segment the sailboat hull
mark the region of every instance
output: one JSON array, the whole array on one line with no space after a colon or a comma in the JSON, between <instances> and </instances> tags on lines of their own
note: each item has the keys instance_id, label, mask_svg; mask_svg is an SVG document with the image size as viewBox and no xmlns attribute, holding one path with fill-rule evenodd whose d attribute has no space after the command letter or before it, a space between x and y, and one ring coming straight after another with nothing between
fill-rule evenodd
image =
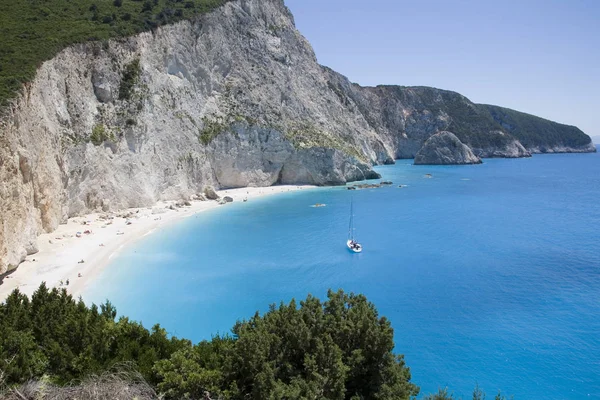
<instances>
[{"instance_id":1,"label":"sailboat hull","mask_svg":"<svg viewBox=\"0 0 600 400\"><path fill-rule=\"evenodd\" d=\"M352 240L348 240L347 242L347 246L350 251L354 253L361 253L362 251L362 245L361 245L357 243L355 241L353 246L352 242L353 242Z\"/></svg>"}]
</instances>

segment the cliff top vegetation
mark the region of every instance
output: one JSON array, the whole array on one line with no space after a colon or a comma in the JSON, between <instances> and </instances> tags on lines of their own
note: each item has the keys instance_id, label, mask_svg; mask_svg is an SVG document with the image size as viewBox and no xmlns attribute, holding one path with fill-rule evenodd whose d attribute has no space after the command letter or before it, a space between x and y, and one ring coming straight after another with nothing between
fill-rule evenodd
<instances>
[{"instance_id":1,"label":"cliff top vegetation","mask_svg":"<svg viewBox=\"0 0 600 400\"><path fill-rule=\"evenodd\" d=\"M50 59L67 46L88 41L103 41L111 38L126 37L184 19L188 19L210 11L226 3L229 0L43 0L0 1L0 107L6 106L10 99L14 98L22 86L34 78L37 68L45 61Z\"/></svg>"},{"instance_id":2,"label":"cliff top vegetation","mask_svg":"<svg viewBox=\"0 0 600 400\"><path fill-rule=\"evenodd\" d=\"M506 108L492 105L479 105L480 109L488 111L492 117L497 122L506 130L518 139L527 148L539 146L543 146L547 143L561 143L566 146L577 147L589 145L591 139L577 127L558 123L529 114Z\"/></svg>"}]
</instances>

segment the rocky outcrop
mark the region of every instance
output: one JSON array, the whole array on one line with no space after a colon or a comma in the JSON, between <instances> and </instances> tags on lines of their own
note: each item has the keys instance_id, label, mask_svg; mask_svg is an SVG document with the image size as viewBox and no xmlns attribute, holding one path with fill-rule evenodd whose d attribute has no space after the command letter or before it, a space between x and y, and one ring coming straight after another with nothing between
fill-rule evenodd
<instances>
[{"instance_id":1,"label":"rocky outcrop","mask_svg":"<svg viewBox=\"0 0 600 400\"><path fill-rule=\"evenodd\" d=\"M379 174L375 173L370 166L354 157L350 157L341 150L325 146L312 147L308 146L297 148L286 136L276 129L249 126L243 123L239 124L235 123L228 132L221 134L219 138L209 145L209 161L213 168L216 180L221 187L266 186L278 184L342 185L349 181L380 178Z\"/></svg>"},{"instance_id":2,"label":"rocky outcrop","mask_svg":"<svg viewBox=\"0 0 600 400\"><path fill-rule=\"evenodd\" d=\"M414 161L414 165L454 165L479 164L483 161L475 155L472 150L458 139L453 133L447 131L443 131L430 137L416 155Z\"/></svg>"},{"instance_id":3,"label":"rocky outcrop","mask_svg":"<svg viewBox=\"0 0 600 400\"><path fill-rule=\"evenodd\" d=\"M510 122L456 93L429 88L382 87L363 88L319 64L309 43L295 28L292 15L281 0L235 0L196 20L181 22L122 40L74 45L42 65L34 79L0 121L0 272L15 266L36 249L36 235L52 230L69 217L92 211L148 206L159 200L188 199L210 185L219 188L296 183L328 185L379 177L371 168L374 164L393 163L396 158L413 158L430 136L448 129L480 156L525 156L530 153L517 140L520 131L502 125L525 125L522 119Z\"/></svg>"},{"instance_id":4,"label":"rocky outcrop","mask_svg":"<svg viewBox=\"0 0 600 400\"><path fill-rule=\"evenodd\" d=\"M204 188L204 195L206 199L211 200L218 200L220 197L216 192L212 186L208 186Z\"/></svg>"}]
</instances>

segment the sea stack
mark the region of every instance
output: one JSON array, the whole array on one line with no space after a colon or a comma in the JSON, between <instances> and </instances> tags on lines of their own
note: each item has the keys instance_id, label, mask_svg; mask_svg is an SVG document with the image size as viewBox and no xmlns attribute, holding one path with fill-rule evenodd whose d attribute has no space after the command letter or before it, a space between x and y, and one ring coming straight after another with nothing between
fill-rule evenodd
<instances>
[{"instance_id":1,"label":"sea stack","mask_svg":"<svg viewBox=\"0 0 600 400\"><path fill-rule=\"evenodd\" d=\"M453 165L476 164L482 163L481 159L473 153L471 149L457 138L452 132L446 131L442 131L429 138L415 156L414 165Z\"/></svg>"}]
</instances>

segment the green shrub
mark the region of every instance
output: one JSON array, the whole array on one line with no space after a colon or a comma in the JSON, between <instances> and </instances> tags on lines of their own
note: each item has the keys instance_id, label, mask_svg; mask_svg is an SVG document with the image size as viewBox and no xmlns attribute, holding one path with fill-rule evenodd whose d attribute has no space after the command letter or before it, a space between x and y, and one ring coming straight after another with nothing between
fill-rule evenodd
<instances>
[{"instance_id":1,"label":"green shrub","mask_svg":"<svg viewBox=\"0 0 600 400\"><path fill-rule=\"evenodd\" d=\"M190 345L189 341L169 338L164 330L157 325L149 331L140 324L123 317L116 322L116 310L108 301L99 307L93 305L89 308L80 300L76 300L64 290L49 289L43 283L30 300L16 289L0 307L0 371L8 371L8 376L4 375L5 384L10 385L26 382L30 379L49 375L52 381L62 384L81 379L91 374L100 374L119 362L133 362L148 381L153 382L152 369L156 361L167 358L176 351Z\"/></svg>"},{"instance_id":2,"label":"green shrub","mask_svg":"<svg viewBox=\"0 0 600 400\"><path fill-rule=\"evenodd\" d=\"M153 7L153 3L149 0L145 1L142 8L142 12L151 11Z\"/></svg>"},{"instance_id":3,"label":"green shrub","mask_svg":"<svg viewBox=\"0 0 600 400\"><path fill-rule=\"evenodd\" d=\"M228 126L219 118L211 119L207 117L203 117L202 121L203 123L203 128L199 130L199 141L205 146L209 144L221 133L227 130Z\"/></svg>"},{"instance_id":4,"label":"green shrub","mask_svg":"<svg viewBox=\"0 0 600 400\"><path fill-rule=\"evenodd\" d=\"M140 61L139 59L134 59L124 67L122 74L119 90L119 100L130 100L133 90L135 86L139 81L140 76L141 72Z\"/></svg>"},{"instance_id":5,"label":"green shrub","mask_svg":"<svg viewBox=\"0 0 600 400\"><path fill-rule=\"evenodd\" d=\"M87 307L81 299L76 300L63 289L49 289L43 283L30 299L15 289L0 306L0 374L7 387L42 378L46 383L65 385L80 382L90 375L101 375L119 365L134 365L149 384L158 389L164 399L202 399L207 390L213 399L313 399L334 400L357 399L408 400L419 394L419 388L411 380L411 374L402 357L394 353L393 331L390 321L379 315L374 305L361 295L329 291L325 303L310 295L298 304L293 300L288 304L272 305L264 315L257 313L247 321L238 322L232 329L233 336L217 336L194 345L188 340L171 337L158 324L149 329L125 317L117 319L117 309L108 301L98 306ZM446 388L424 399L447 400L454 398ZM474 400L484 400L485 394L477 387L473 395ZM494 400L507 400L499 392Z\"/></svg>"},{"instance_id":6,"label":"green shrub","mask_svg":"<svg viewBox=\"0 0 600 400\"><path fill-rule=\"evenodd\" d=\"M102 144L107 140L114 141L116 140L114 134L108 131L102 124L98 124L93 127L92 133L90 137L90 141L95 145L98 146Z\"/></svg>"}]
</instances>

